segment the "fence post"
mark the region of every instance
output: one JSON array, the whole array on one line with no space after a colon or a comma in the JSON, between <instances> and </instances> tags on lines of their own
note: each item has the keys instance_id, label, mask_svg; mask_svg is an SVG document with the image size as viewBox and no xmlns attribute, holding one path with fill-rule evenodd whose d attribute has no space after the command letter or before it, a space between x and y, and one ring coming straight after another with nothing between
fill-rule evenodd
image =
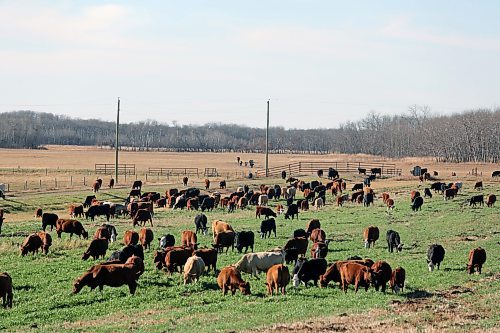
<instances>
[{"instance_id":1,"label":"fence post","mask_svg":"<svg viewBox=\"0 0 500 333\"><path fill-rule=\"evenodd\" d=\"M27 190L28 186L28 181L25 181L25 185L24 189Z\"/></svg>"},{"instance_id":2,"label":"fence post","mask_svg":"<svg viewBox=\"0 0 500 333\"><path fill-rule=\"evenodd\" d=\"M148 175L146 172L145 177L146 183L148 180Z\"/></svg>"},{"instance_id":3,"label":"fence post","mask_svg":"<svg viewBox=\"0 0 500 333\"><path fill-rule=\"evenodd\" d=\"M7 192L10 192L10 184L7 184Z\"/></svg>"},{"instance_id":4,"label":"fence post","mask_svg":"<svg viewBox=\"0 0 500 333\"><path fill-rule=\"evenodd\" d=\"M70 179L70 185L72 188L73 184L73 179L71 174Z\"/></svg>"},{"instance_id":5,"label":"fence post","mask_svg":"<svg viewBox=\"0 0 500 333\"><path fill-rule=\"evenodd\" d=\"M40 178L39 183L40 187L39 187L41 190L42 186L42 181Z\"/></svg>"},{"instance_id":6,"label":"fence post","mask_svg":"<svg viewBox=\"0 0 500 333\"><path fill-rule=\"evenodd\" d=\"M55 180L55 188L57 188L57 178L53 179Z\"/></svg>"},{"instance_id":7,"label":"fence post","mask_svg":"<svg viewBox=\"0 0 500 333\"><path fill-rule=\"evenodd\" d=\"M46 177L48 174L48 169L46 167Z\"/></svg>"},{"instance_id":8,"label":"fence post","mask_svg":"<svg viewBox=\"0 0 500 333\"><path fill-rule=\"evenodd\" d=\"M84 175L83 180L83 185L86 186L86 179Z\"/></svg>"}]
</instances>

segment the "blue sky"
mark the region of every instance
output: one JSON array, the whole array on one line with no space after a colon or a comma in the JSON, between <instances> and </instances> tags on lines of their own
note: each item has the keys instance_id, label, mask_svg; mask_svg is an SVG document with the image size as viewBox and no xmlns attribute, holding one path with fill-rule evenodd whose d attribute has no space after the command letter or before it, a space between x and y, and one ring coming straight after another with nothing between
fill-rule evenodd
<instances>
[{"instance_id":1,"label":"blue sky","mask_svg":"<svg viewBox=\"0 0 500 333\"><path fill-rule=\"evenodd\" d=\"M265 126L266 100L271 99L271 125L298 128L335 127L346 121L360 119L372 110L386 115L404 113L412 104L429 105L434 113L445 114L473 108L499 106L500 86L500 1L237 1L26 1L0 1L0 112L27 109L87 118L114 120L116 97L122 98L122 119L127 122L154 119L165 123L198 124L209 122L234 123L260 127Z\"/></svg>"}]
</instances>

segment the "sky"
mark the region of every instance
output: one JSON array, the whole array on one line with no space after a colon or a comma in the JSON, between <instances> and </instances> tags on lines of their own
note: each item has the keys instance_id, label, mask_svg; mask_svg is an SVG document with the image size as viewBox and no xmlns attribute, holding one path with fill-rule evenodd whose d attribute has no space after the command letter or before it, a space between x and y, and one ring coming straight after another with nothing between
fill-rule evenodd
<instances>
[{"instance_id":1,"label":"sky","mask_svg":"<svg viewBox=\"0 0 500 333\"><path fill-rule=\"evenodd\" d=\"M121 122L134 122L148 120L178 124L233 123L256 127L266 127L266 102L270 99L270 125L288 128L334 128L347 121L355 121L374 111L381 114L399 114L407 112L410 105L427 105L435 114L448 114L470 109L497 107L500 103L500 1L373 1L295 0L213 1L84 1L56 0L46 1L0 1L0 111L29 110L59 114L82 118L116 119L116 98L121 97Z\"/></svg>"}]
</instances>

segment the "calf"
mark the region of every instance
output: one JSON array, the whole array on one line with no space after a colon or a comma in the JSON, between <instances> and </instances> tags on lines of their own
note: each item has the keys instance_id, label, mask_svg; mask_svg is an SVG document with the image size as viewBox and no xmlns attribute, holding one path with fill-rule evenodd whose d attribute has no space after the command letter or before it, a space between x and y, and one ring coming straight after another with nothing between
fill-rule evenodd
<instances>
[{"instance_id":1,"label":"calf","mask_svg":"<svg viewBox=\"0 0 500 333\"><path fill-rule=\"evenodd\" d=\"M273 210L267 207L257 206L256 208L256 212L255 214L256 218L260 218L262 214L263 215L264 215L266 219L270 217L270 216L275 217L277 217L276 213L272 211Z\"/></svg>"},{"instance_id":2,"label":"calf","mask_svg":"<svg viewBox=\"0 0 500 333\"><path fill-rule=\"evenodd\" d=\"M35 218L41 218L43 213L43 212L42 208L37 208L35 212Z\"/></svg>"},{"instance_id":3,"label":"calf","mask_svg":"<svg viewBox=\"0 0 500 333\"><path fill-rule=\"evenodd\" d=\"M387 199L386 204L387 206L387 210L393 210L395 206L394 201L392 198L388 198L390 199Z\"/></svg>"},{"instance_id":4,"label":"calf","mask_svg":"<svg viewBox=\"0 0 500 333\"><path fill-rule=\"evenodd\" d=\"M82 256L82 260L86 260L90 257L91 257L95 260L100 257L104 258L105 255L108 248L108 240L105 238L100 238L98 239L93 239L90 244L88 248L84 253Z\"/></svg>"},{"instance_id":5,"label":"calf","mask_svg":"<svg viewBox=\"0 0 500 333\"><path fill-rule=\"evenodd\" d=\"M482 266L486 260L486 251L480 247L478 247L478 248L470 250L469 255L469 260L467 266L467 270L469 274L473 274L475 270L478 274L482 274L481 273Z\"/></svg>"},{"instance_id":6,"label":"calf","mask_svg":"<svg viewBox=\"0 0 500 333\"><path fill-rule=\"evenodd\" d=\"M2 299L2 303L4 308L8 308L6 307L12 308L13 296L13 292L12 279L8 273L6 272L2 272L4 273L0 273L0 296Z\"/></svg>"},{"instance_id":7,"label":"calf","mask_svg":"<svg viewBox=\"0 0 500 333\"><path fill-rule=\"evenodd\" d=\"M139 232L139 240L144 249L150 249L150 245L151 243L154 239L154 234L152 230L148 228L141 228L141 229Z\"/></svg>"},{"instance_id":8,"label":"calf","mask_svg":"<svg viewBox=\"0 0 500 333\"><path fill-rule=\"evenodd\" d=\"M164 249L168 247L171 247L175 245L175 238L173 235L169 234L167 234L158 239L159 243L159 247L162 249Z\"/></svg>"},{"instance_id":9,"label":"calf","mask_svg":"<svg viewBox=\"0 0 500 333\"><path fill-rule=\"evenodd\" d=\"M293 271L294 275L293 279L294 283L294 287L298 287L299 283L303 282L307 288L307 286L309 281L313 281L315 286L317 286L317 283L320 278L326 271L327 267L327 263L325 259L319 258L308 260L302 257L296 264Z\"/></svg>"},{"instance_id":10,"label":"calf","mask_svg":"<svg viewBox=\"0 0 500 333\"><path fill-rule=\"evenodd\" d=\"M423 206L424 201L422 197L418 197L414 199L411 205L411 207L412 211L416 211L421 210L422 204Z\"/></svg>"},{"instance_id":11,"label":"calf","mask_svg":"<svg viewBox=\"0 0 500 333\"><path fill-rule=\"evenodd\" d=\"M287 210L284 215L285 215L285 219L290 219L290 216L292 220L296 217L298 220L298 213L299 215L298 206L295 204L290 204L287 208Z\"/></svg>"},{"instance_id":12,"label":"calf","mask_svg":"<svg viewBox=\"0 0 500 333\"><path fill-rule=\"evenodd\" d=\"M394 249L398 252L402 251L403 244L401 243L400 242L400 237L398 232L392 230L388 230L386 236L388 247L388 251L392 253L393 253Z\"/></svg>"},{"instance_id":13,"label":"calf","mask_svg":"<svg viewBox=\"0 0 500 333\"><path fill-rule=\"evenodd\" d=\"M42 240L39 235L35 233L28 236L25 239L20 247L20 250L21 256L24 256L31 252L32 256L36 253L38 254L39 249L42 248L43 244Z\"/></svg>"},{"instance_id":14,"label":"calf","mask_svg":"<svg viewBox=\"0 0 500 333\"><path fill-rule=\"evenodd\" d=\"M37 234L40 238L42 241L42 253L46 254L47 255L49 251L49 249L52 244L52 239L50 234L42 231L38 232L37 233Z\"/></svg>"},{"instance_id":15,"label":"calf","mask_svg":"<svg viewBox=\"0 0 500 333\"><path fill-rule=\"evenodd\" d=\"M493 206L496 201L496 195L492 194L490 194L487 199L487 207L493 207Z\"/></svg>"},{"instance_id":16,"label":"calf","mask_svg":"<svg viewBox=\"0 0 500 333\"><path fill-rule=\"evenodd\" d=\"M267 272L266 284L269 295L273 295L275 289L277 294L280 292L284 295L286 294L286 287L290 281L290 274L288 268L282 264L278 264L271 267Z\"/></svg>"},{"instance_id":17,"label":"calf","mask_svg":"<svg viewBox=\"0 0 500 333\"><path fill-rule=\"evenodd\" d=\"M88 239L88 233L84 228L82 224L79 221L75 220L58 219L57 222L56 227L56 231L59 239L60 237L61 239L61 235L64 231L64 233L68 233L70 234L70 238L71 240L73 234L75 234L80 237L79 238L83 237L83 239Z\"/></svg>"},{"instance_id":18,"label":"calf","mask_svg":"<svg viewBox=\"0 0 500 333\"><path fill-rule=\"evenodd\" d=\"M46 227L49 226L51 227L51 231L52 231L54 226L55 228L58 220L59 219L57 214L49 213L43 213L42 216L42 227L43 231L46 231Z\"/></svg>"},{"instance_id":19,"label":"calf","mask_svg":"<svg viewBox=\"0 0 500 333\"><path fill-rule=\"evenodd\" d=\"M383 261L376 261L371 267L372 273L372 277L371 281L377 292L381 287L381 291L385 293L386 289L386 285L391 279L392 274L392 270L390 266L387 262Z\"/></svg>"},{"instance_id":20,"label":"calf","mask_svg":"<svg viewBox=\"0 0 500 333\"><path fill-rule=\"evenodd\" d=\"M190 247L194 249L195 251L197 248L197 237L195 232L188 230L186 230L182 232L181 237L181 242L182 246Z\"/></svg>"},{"instance_id":21,"label":"calf","mask_svg":"<svg viewBox=\"0 0 500 333\"><path fill-rule=\"evenodd\" d=\"M216 269L217 261L217 257L218 255L217 250L213 249L203 248L204 249L199 249L195 251L194 251L193 255L195 255L203 259L205 266L207 269L209 272L211 267L215 273Z\"/></svg>"},{"instance_id":22,"label":"calf","mask_svg":"<svg viewBox=\"0 0 500 333\"><path fill-rule=\"evenodd\" d=\"M205 269L205 264L202 258L199 257L195 255L194 255L189 258L188 258L184 267L184 285L185 285L192 282L193 281L197 282L200 276L204 273Z\"/></svg>"},{"instance_id":23,"label":"calf","mask_svg":"<svg viewBox=\"0 0 500 333\"><path fill-rule=\"evenodd\" d=\"M402 292L404 288L405 278L405 271L402 267L397 267L396 269L392 271L391 278L389 282L390 288L392 289L393 293L398 293L400 289Z\"/></svg>"},{"instance_id":24,"label":"calf","mask_svg":"<svg viewBox=\"0 0 500 333\"><path fill-rule=\"evenodd\" d=\"M124 234L124 238L123 240L125 245L134 245L138 244L139 240L139 234L136 232L131 230L127 230Z\"/></svg>"},{"instance_id":25,"label":"calf","mask_svg":"<svg viewBox=\"0 0 500 333\"><path fill-rule=\"evenodd\" d=\"M260 230L261 238L265 238L270 237L273 231L276 238L276 223L274 218L270 218L262 221L260 226Z\"/></svg>"},{"instance_id":26,"label":"calf","mask_svg":"<svg viewBox=\"0 0 500 333\"><path fill-rule=\"evenodd\" d=\"M363 265L356 263L346 263L340 267L340 273L342 288L345 293L347 293L348 286L353 283L355 290L356 294L360 286L365 288L366 292L370 285L372 278L372 273L371 269Z\"/></svg>"},{"instance_id":27,"label":"calf","mask_svg":"<svg viewBox=\"0 0 500 333\"><path fill-rule=\"evenodd\" d=\"M222 291L223 295L227 294L228 290L230 290L233 296L238 288L243 295L250 295L250 284L242 279L240 271L233 266L227 266L222 269L219 274L217 278L217 283L219 287Z\"/></svg>"},{"instance_id":28,"label":"calf","mask_svg":"<svg viewBox=\"0 0 500 333\"><path fill-rule=\"evenodd\" d=\"M183 180L182 181L184 186L187 186L188 184L189 178L187 177L183 177Z\"/></svg>"},{"instance_id":29,"label":"calf","mask_svg":"<svg viewBox=\"0 0 500 333\"><path fill-rule=\"evenodd\" d=\"M361 196L361 200L362 200L364 193L363 191L358 191L351 194L351 202L353 202L353 203L358 201L358 197L359 199Z\"/></svg>"},{"instance_id":30,"label":"calf","mask_svg":"<svg viewBox=\"0 0 500 333\"><path fill-rule=\"evenodd\" d=\"M254 232L250 231L240 231L242 232L237 232L235 236L235 246L239 253L241 253L244 247L245 249L245 253L247 253L249 247L250 247L252 252L254 251L254 239L255 237Z\"/></svg>"},{"instance_id":31,"label":"calf","mask_svg":"<svg viewBox=\"0 0 500 333\"><path fill-rule=\"evenodd\" d=\"M230 246L234 251L234 243L235 237L236 235L234 231L224 231L216 234L215 237L213 247L218 250L219 253L223 253L224 249L225 247L226 249L226 255Z\"/></svg>"},{"instance_id":32,"label":"calf","mask_svg":"<svg viewBox=\"0 0 500 333\"><path fill-rule=\"evenodd\" d=\"M484 196L482 195L478 195L471 197L469 203L470 201L470 206L474 206L475 207L478 203L482 206L484 206Z\"/></svg>"},{"instance_id":33,"label":"calf","mask_svg":"<svg viewBox=\"0 0 500 333\"><path fill-rule=\"evenodd\" d=\"M84 286L89 286L92 290L98 287L102 292L104 285L112 287L119 287L123 285L128 285L130 293L133 295L135 293L137 286L136 278L137 278L138 269L132 262L127 264L118 264L96 265L86 272L74 282L73 289L73 293L75 294L79 293Z\"/></svg>"},{"instance_id":34,"label":"calf","mask_svg":"<svg viewBox=\"0 0 500 333\"><path fill-rule=\"evenodd\" d=\"M379 238L379 228L375 226L368 226L364 231L364 238L365 248L367 248L374 247L375 243Z\"/></svg>"},{"instance_id":35,"label":"calf","mask_svg":"<svg viewBox=\"0 0 500 333\"><path fill-rule=\"evenodd\" d=\"M429 269L429 271L433 271L436 265L438 269L440 268L440 264L443 260L445 255L445 250L441 245L437 244L434 244L429 246L427 253L427 261Z\"/></svg>"}]
</instances>

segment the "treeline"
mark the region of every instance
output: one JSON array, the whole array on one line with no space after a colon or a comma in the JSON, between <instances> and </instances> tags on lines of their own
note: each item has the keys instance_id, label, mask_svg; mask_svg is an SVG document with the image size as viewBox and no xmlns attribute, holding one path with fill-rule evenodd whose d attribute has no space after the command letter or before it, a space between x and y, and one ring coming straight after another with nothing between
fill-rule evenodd
<instances>
[{"instance_id":1,"label":"treeline","mask_svg":"<svg viewBox=\"0 0 500 333\"><path fill-rule=\"evenodd\" d=\"M270 150L275 153L295 152L316 153L363 153L397 158L411 156L431 156L441 161L464 162L500 162L500 109L490 110L475 110L447 116L432 115L427 107L412 106L406 114L395 116L382 115L375 113L371 113L360 121L344 123L335 129L287 129L276 127L270 129ZM236 125L211 123L200 126L190 125L170 125L148 120L134 123L120 125L120 144L129 149L183 151L209 151L262 152L265 147L265 130ZM115 123L98 120L86 120L29 111L16 111L0 114L0 147L9 148L38 148L46 144L61 145L92 145L113 147L115 138Z\"/></svg>"}]
</instances>

